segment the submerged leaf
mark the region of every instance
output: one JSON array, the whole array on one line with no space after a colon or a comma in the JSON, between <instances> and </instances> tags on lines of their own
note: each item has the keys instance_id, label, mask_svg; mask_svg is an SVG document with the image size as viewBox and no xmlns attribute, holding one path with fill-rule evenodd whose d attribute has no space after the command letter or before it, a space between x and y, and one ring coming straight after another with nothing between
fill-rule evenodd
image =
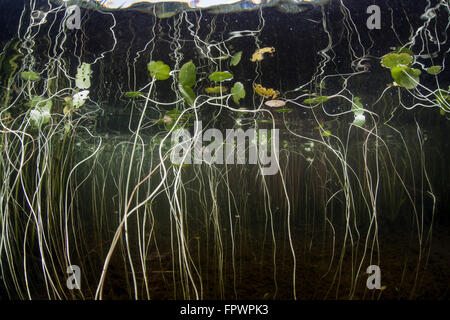
<instances>
[{"instance_id":1,"label":"submerged leaf","mask_svg":"<svg viewBox=\"0 0 450 320\"><path fill-rule=\"evenodd\" d=\"M161 61L152 61L147 65L148 71L149 71L151 76L157 80L165 80L169 78L170 76L170 67Z\"/></svg>"}]
</instances>

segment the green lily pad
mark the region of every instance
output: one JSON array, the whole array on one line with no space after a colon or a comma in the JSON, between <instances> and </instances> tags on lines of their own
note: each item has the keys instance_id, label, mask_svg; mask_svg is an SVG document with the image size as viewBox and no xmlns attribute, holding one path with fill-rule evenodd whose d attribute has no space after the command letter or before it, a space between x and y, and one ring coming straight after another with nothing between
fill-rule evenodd
<instances>
[{"instance_id":1,"label":"green lily pad","mask_svg":"<svg viewBox=\"0 0 450 320\"><path fill-rule=\"evenodd\" d=\"M306 99L303 102L303 103L308 104L314 104L323 103L327 101L328 101L329 97L327 96L320 96L318 97Z\"/></svg>"},{"instance_id":2,"label":"green lily pad","mask_svg":"<svg viewBox=\"0 0 450 320\"><path fill-rule=\"evenodd\" d=\"M149 71L151 76L157 80L165 80L169 78L170 76L170 67L161 61L152 61L147 65L148 71Z\"/></svg>"},{"instance_id":3,"label":"green lily pad","mask_svg":"<svg viewBox=\"0 0 450 320\"><path fill-rule=\"evenodd\" d=\"M185 163L181 164L175 163L171 163L172 166L176 167L180 167L182 168L192 166L189 164Z\"/></svg>"},{"instance_id":4,"label":"green lily pad","mask_svg":"<svg viewBox=\"0 0 450 320\"><path fill-rule=\"evenodd\" d=\"M363 115L364 111L363 108L363 104L359 101L361 100L360 97L354 97L353 101L352 110L355 116L355 117L359 115Z\"/></svg>"},{"instance_id":5,"label":"green lily pad","mask_svg":"<svg viewBox=\"0 0 450 320\"><path fill-rule=\"evenodd\" d=\"M393 68L401 65L406 66L410 66L412 62L413 58L412 56L407 53L390 53L382 57L381 65L386 68L392 69Z\"/></svg>"},{"instance_id":6,"label":"green lily pad","mask_svg":"<svg viewBox=\"0 0 450 320\"><path fill-rule=\"evenodd\" d=\"M415 69L405 66L398 66L391 69L391 73L392 77L394 80L398 85L407 89L414 89L418 84L420 79L419 78L421 71L417 69Z\"/></svg>"},{"instance_id":7,"label":"green lily pad","mask_svg":"<svg viewBox=\"0 0 450 320\"><path fill-rule=\"evenodd\" d=\"M40 80L40 75L38 73L31 71L21 72L21 76L24 80L31 81L36 81Z\"/></svg>"},{"instance_id":8,"label":"green lily pad","mask_svg":"<svg viewBox=\"0 0 450 320\"><path fill-rule=\"evenodd\" d=\"M273 120L265 119L257 119L259 120L255 120L259 123L268 123L272 124L273 122Z\"/></svg>"},{"instance_id":9,"label":"green lily pad","mask_svg":"<svg viewBox=\"0 0 450 320\"><path fill-rule=\"evenodd\" d=\"M427 72L432 75L436 75L437 74L442 70L442 66L434 66L427 68Z\"/></svg>"},{"instance_id":10,"label":"green lily pad","mask_svg":"<svg viewBox=\"0 0 450 320\"><path fill-rule=\"evenodd\" d=\"M184 86L180 84L179 83L178 87L180 91L187 103L191 106L193 106L196 98L196 96L192 89L188 86Z\"/></svg>"},{"instance_id":11,"label":"green lily pad","mask_svg":"<svg viewBox=\"0 0 450 320\"><path fill-rule=\"evenodd\" d=\"M444 115L446 111L450 111L450 95L446 94L444 90L438 90L436 94L435 95L436 99L436 103L439 104L441 113L442 114Z\"/></svg>"},{"instance_id":12,"label":"green lily pad","mask_svg":"<svg viewBox=\"0 0 450 320\"><path fill-rule=\"evenodd\" d=\"M209 75L209 79L212 81L218 82L230 79L234 78L233 77L233 75L229 72L226 71L226 72L217 71Z\"/></svg>"},{"instance_id":13,"label":"green lily pad","mask_svg":"<svg viewBox=\"0 0 450 320\"><path fill-rule=\"evenodd\" d=\"M242 55L242 51L238 51L240 52L235 53L232 57L230 61L230 66L234 66L238 65L241 59Z\"/></svg>"},{"instance_id":14,"label":"green lily pad","mask_svg":"<svg viewBox=\"0 0 450 320\"><path fill-rule=\"evenodd\" d=\"M91 65L87 63L83 62L81 66L77 68L77 73L75 78L76 86L81 89L89 89L91 85L91 75L92 77Z\"/></svg>"},{"instance_id":15,"label":"green lily pad","mask_svg":"<svg viewBox=\"0 0 450 320\"><path fill-rule=\"evenodd\" d=\"M124 93L124 97L131 98L136 98L141 96L141 93L137 91L132 91Z\"/></svg>"},{"instance_id":16,"label":"green lily pad","mask_svg":"<svg viewBox=\"0 0 450 320\"><path fill-rule=\"evenodd\" d=\"M288 113L292 111L292 109L288 108L278 108L280 109L275 109L272 111L279 113Z\"/></svg>"},{"instance_id":17,"label":"green lily pad","mask_svg":"<svg viewBox=\"0 0 450 320\"><path fill-rule=\"evenodd\" d=\"M233 99L236 104L239 104L239 100L245 98L246 93L245 90L244 85L240 82L236 82L233 87L232 86L231 92Z\"/></svg>"},{"instance_id":18,"label":"green lily pad","mask_svg":"<svg viewBox=\"0 0 450 320\"><path fill-rule=\"evenodd\" d=\"M52 104L52 100L48 99L47 100L41 97L37 96L34 96L36 97L33 97L35 105L35 106L30 112L29 117L30 123L33 128L39 129L43 126L42 125L46 124L50 121L51 117L50 110L51 112Z\"/></svg>"},{"instance_id":19,"label":"green lily pad","mask_svg":"<svg viewBox=\"0 0 450 320\"><path fill-rule=\"evenodd\" d=\"M322 132L321 135L325 137L328 137L332 135L331 131L330 130L326 130Z\"/></svg>"},{"instance_id":20,"label":"green lily pad","mask_svg":"<svg viewBox=\"0 0 450 320\"><path fill-rule=\"evenodd\" d=\"M409 54L410 56L414 56L414 54L411 49L410 49L406 47L402 47L400 46L396 48L394 52L398 54L403 53Z\"/></svg>"},{"instance_id":21,"label":"green lily pad","mask_svg":"<svg viewBox=\"0 0 450 320\"><path fill-rule=\"evenodd\" d=\"M196 67L192 61L189 61L182 66L179 73L179 83L184 86L192 87L195 84L196 80Z\"/></svg>"},{"instance_id":22,"label":"green lily pad","mask_svg":"<svg viewBox=\"0 0 450 320\"><path fill-rule=\"evenodd\" d=\"M30 101L25 103L25 105L31 108L44 108L44 107L46 103L45 98L40 96L32 96ZM50 101L51 103L51 100L47 100Z\"/></svg>"},{"instance_id":23,"label":"green lily pad","mask_svg":"<svg viewBox=\"0 0 450 320\"><path fill-rule=\"evenodd\" d=\"M216 86L214 87L209 87L205 89L205 92L209 94L218 94L223 93L227 91L227 88L225 87L220 86Z\"/></svg>"},{"instance_id":24,"label":"green lily pad","mask_svg":"<svg viewBox=\"0 0 450 320\"><path fill-rule=\"evenodd\" d=\"M366 119L365 121L365 116L361 114L357 115L356 113L355 116L355 117L352 123L357 126L358 126L362 127L365 123Z\"/></svg>"}]
</instances>

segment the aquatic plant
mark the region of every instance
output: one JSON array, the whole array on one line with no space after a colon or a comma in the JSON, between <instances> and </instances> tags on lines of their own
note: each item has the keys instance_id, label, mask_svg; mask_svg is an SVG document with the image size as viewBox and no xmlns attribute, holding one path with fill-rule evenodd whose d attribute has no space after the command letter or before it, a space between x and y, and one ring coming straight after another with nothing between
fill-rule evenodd
<instances>
[{"instance_id":1,"label":"aquatic plant","mask_svg":"<svg viewBox=\"0 0 450 320\"><path fill-rule=\"evenodd\" d=\"M302 55L287 58L273 55L271 69L242 57L248 48L257 48L249 59L259 63L276 49L259 45L268 39L267 11L260 10L245 28L230 22L222 15L206 21L202 13L177 14L154 10L144 34L130 24L131 35L124 36L117 18L119 11L88 13L80 30L68 31L63 21L64 6L56 7L37 24L29 12L35 6L33 1L23 12L17 40L9 42L0 56L1 77L0 142L0 219L4 230L0 242L0 263L4 285L12 298L85 299L117 298L118 291L133 299L169 298L174 299L246 299L248 279L261 285L254 297L301 299L310 291L313 298L379 298L388 290L368 291L363 284L367 265L385 263L385 229L398 231L393 224L399 221L411 231L408 247L416 251L401 264L398 295L415 297L427 264L439 191L433 185L442 174L428 175L439 158L429 146L443 140L426 130L423 119L448 123L428 107L445 115L450 112L449 93L444 78L445 58L433 46L446 46L445 40L438 38L448 30L423 19L421 26L411 25L411 34L393 38L404 45L381 57L374 57L373 44L360 37L356 17L343 1L334 3L342 15L337 28L323 2L316 10L318 20L308 20L314 27L315 46L301 48ZM283 129L279 153L273 152L277 174L269 177L260 173L268 165L259 161L250 165L221 164L201 158L202 153L211 151L211 145L199 145L199 136L217 144L216 156L229 145L240 147L233 141L220 141L207 130L230 124L237 129ZM270 131L249 137L242 149L249 152L260 141L268 153L273 145ZM68 266L80 265L83 283L79 291L66 288ZM93 34L85 27L100 14L111 25ZM304 290L305 270L316 270L318 282L314 290ZM172 162L172 150L192 150L192 161ZM297 38L291 42L279 41L277 52L296 52ZM387 70L372 77L370 63L376 59ZM432 9L445 16L449 5L441 3ZM180 142L173 133L187 131L191 138ZM253 83L253 95L245 95L247 83ZM262 87L270 80L279 90ZM290 78L279 70L295 69ZM93 51L89 38L101 43ZM412 121L402 128L401 116ZM392 80L396 86L384 86Z\"/></svg>"}]
</instances>

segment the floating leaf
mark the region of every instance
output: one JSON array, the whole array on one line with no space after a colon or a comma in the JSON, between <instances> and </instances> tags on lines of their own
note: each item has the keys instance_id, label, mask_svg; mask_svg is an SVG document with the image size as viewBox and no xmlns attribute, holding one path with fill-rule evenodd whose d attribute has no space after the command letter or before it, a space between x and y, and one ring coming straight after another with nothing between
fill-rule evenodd
<instances>
[{"instance_id":1,"label":"floating leaf","mask_svg":"<svg viewBox=\"0 0 450 320\"><path fill-rule=\"evenodd\" d=\"M33 128L41 129L42 125L46 124L50 121L51 117L50 113L52 106L52 100L49 99L45 100L45 99L41 97L37 97L35 98L40 98L38 103L36 103L36 106L30 112L30 116L29 120Z\"/></svg>"},{"instance_id":2,"label":"floating leaf","mask_svg":"<svg viewBox=\"0 0 450 320\"><path fill-rule=\"evenodd\" d=\"M196 96L192 89L188 86L184 86L180 84L179 83L178 87L180 91L187 103L191 106L193 106L195 101Z\"/></svg>"},{"instance_id":3,"label":"floating leaf","mask_svg":"<svg viewBox=\"0 0 450 320\"><path fill-rule=\"evenodd\" d=\"M381 65L386 68L392 69L393 68L401 65L406 66L410 66L410 65L412 61L412 56L406 53L390 53L382 57Z\"/></svg>"},{"instance_id":4,"label":"floating leaf","mask_svg":"<svg viewBox=\"0 0 450 320\"><path fill-rule=\"evenodd\" d=\"M406 47L402 47L400 46L395 49L395 53L399 53L397 54L404 53L411 55L409 56L414 56L414 54L411 49L410 49Z\"/></svg>"},{"instance_id":5,"label":"floating leaf","mask_svg":"<svg viewBox=\"0 0 450 320\"><path fill-rule=\"evenodd\" d=\"M185 163L181 164L175 163L171 163L172 166L179 167L183 167L181 168L192 166L189 164Z\"/></svg>"},{"instance_id":6,"label":"floating leaf","mask_svg":"<svg viewBox=\"0 0 450 320\"><path fill-rule=\"evenodd\" d=\"M234 66L238 65L241 59L242 55L242 51L238 51L240 52L235 53L232 57L230 61L230 66Z\"/></svg>"},{"instance_id":7,"label":"floating leaf","mask_svg":"<svg viewBox=\"0 0 450 320\"><path fill-rule=\"evenodd\" d=\"M78 93L73 96L72 101L73 107L78 108L82 106L88 98L89 92L88 90L84 90Z\"/></svg>"},{"instance_id":8,"label":"floating leaf","mask_svg":"<svg viewBox=\"0 0 450 320\"><path fill-rule=\"evenodd\" d=\"M327 96L318 96L318 97L306 99L303 102L303 103L308 104L312 104L325 103L330 98Z\"/></svg>"},{"instance_id":9,"label":"floating leaf","mask_svg":"<svg viewBox=\"0 0 450 320\"><path fill-rule=\"evenodd\" d=\"M413 89L417 86L420 79L419 78L421 71L417 69L415 69L405 66L398 66L391 69L391 73L392 77L394 80L398 85L407 89Z\"/></svg>"},{"instance_id":10,"label":"floating leaf","mask_svg":"<svg viewBox=\"0 0 450 320\"><path fill-rule=\"evenodd\" d=\"M440 108L440 113L443 115L445 115L446 111L449 112L450 110L450 96L447 94L446 94L444 90L438 90L436 94L435 95L436 99L436 103L439 104Z\"/></svg>"},{"instance_id":11,"label":"floating leaf","mask_svg":"<svg viewBox=\"0 0 450 320\"><path fill-rule=\"evenodd\" d=\"M222 93L227 92L228 89L226 87L220 86L216 86L214 87L209 87L205 89L205 92L209 94L218 94Z\"/></svg>"},{"instance_id":12,"label":"floating leaf","mask_svg":"<svg viewBox=\"0 0 450 320\"><path fill-rule=\"evenodd\" d=\"M40 80L40 75L38 73L31 71L21 72L21 76L24 80L31 81L36 81Z\"/></svg>"},{"instance_id":13,"label":"floating leaf","mask_svg":"<svg viewBox=\"0 0 450 320\"><path fill-rule=\"evenodd\" d=\"M212 81L218 82L230 79L234 78L233 77L233 75L229 72L226 71L226 72L217 71L209 75L209 79Z\"/></svg>"},{"instance_id":14,"label":"floating leaf","mask_svg":"<svg viewBox=\"0 0 450 320\"><path fill-rule=\"evenodd\" d=\"M129 91L131 92L126 92L124 95L124 97L131 98L136 98L141 96L141 93L138 91Z\"/></svg>"},{"instance_id":15,"label":"floating leaf","mask_svg":"<svg viewBox=\"0 0 450 320\"><path fill-rule=\"evenodd\" d=\"M233 97L234 102L237 104L239 104L239 100L245 98L246 92L245 94L245 89L242 83L240 82L236 82L232 88L231 91L231 93Z\"/></svg>"},{"instance_id":16,"label":"floating leaf","mask_svg":"<svg viewBox=\"0 0 450 320\"><path fill-rule=\"evenodd\" d=\"M331 131L330 130L326 130L322 132L321 135L325 137L328 137L332 135Z\"/></svg>"},{"instance_id":17,"label":"floating leaf","mask_svg":"<svg viewBox=\"0 0 450 320\"><path fill-rule=\"evenodd\" d=\"M196 67L192 61L189 61L182 66L179 73L179 83L184 86L192 87L195 84L196 80Z\"/></svg>"},{"instance_id":18,"label":"floating leaf","mask_svg":"<svg viewBox=\"0 0 450 320\"><path fill-rule=\"evenodd\" d=\"M355 112L355 117L352 123L357 126L358 126L362 127L365 123L365 116L361 114L356 114Z\"/></svg>"},{"instance_id":19,"label":"floating leaf","mask_svg":"<svg viewBox=\"0 0 450 320\"><path fill-rule=\"evenodd\" d=\"M259 123L273 123L273 121L272 120L264 119L257 119L259 120L255 120Z\"/></svg>"},{"instance_id":20,"label":"floating leaf","mask_svg":"<svg viewBox=\"0 0 450 320\"><path fill-rule=\"evenodd\" d=\"M288 113L292 111L292 109L288 108L282 108L278 109L274 109L273 111L279 113Z\"/></svg>"},{"instance_id":21,"label":"floating leaf","mask_svg":"<svg viewBox=\"0 0 450 320\"><path fill-rule=\"evenodd\" d=\"M147 65L148 71L149 71L151 76L157 80L165 80L169 78L170 76L170 67L161 61L152 61Z\"/></svg>"},{"instance_id":22,"label":"floating leaf","mask_svg":"<svg viewBox=\"0 0 450 320\"><path fill-rule=\"evenodd\" d=\"M83 62L81 66L77 68L76 81L76 86L81 89L89 89L91 85L91 75L92 77L91 65Z\"/></svg>"},{"instance_id":23,"label":"floating leaf","mask_svg":"<svg viewBox=\"0 0 450 320\"><path fill-rule=\"evenodd\" d=\"M434 66L427 68L427 72L432 75L436 75L437 74L442 70L442 66Z\"/></svg>"},{"instance_id":24,"label":"floating leaf","mask_svg":"<svg viewBox=\"0 0 450 320\"><path fill-rule=\"evenodd\" d=\"M360 101L360 97L354 97L352 106L352 110L355 116L355 117L359 115L363 115L364 111L363 109L363 105Z\"/></svg>"}]
</instances>

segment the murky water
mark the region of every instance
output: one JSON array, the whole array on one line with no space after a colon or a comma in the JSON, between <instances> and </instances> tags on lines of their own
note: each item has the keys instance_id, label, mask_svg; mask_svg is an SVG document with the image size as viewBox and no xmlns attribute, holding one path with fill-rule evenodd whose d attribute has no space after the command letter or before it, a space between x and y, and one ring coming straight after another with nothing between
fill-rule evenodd
<instances>
[{"instance_id":1,"label":"murky water","mask_svg":"<svg viewBox=\"0 0 450 320\"><path fill-rule=\"evenodd\" d=\"M56 1L27 1L1 4L2 36L0 109L1 127L0 251L1 299L449 299L449 169L447 165L450 98L447 67L449 6L446 1L391 1L368 9L372 1L332 1L301 1L267 2L260 6L248 1L229 6L200 9L201 4L161 4L114 10L72 2L72 10Z\"/></svg>"}]
</instances>

